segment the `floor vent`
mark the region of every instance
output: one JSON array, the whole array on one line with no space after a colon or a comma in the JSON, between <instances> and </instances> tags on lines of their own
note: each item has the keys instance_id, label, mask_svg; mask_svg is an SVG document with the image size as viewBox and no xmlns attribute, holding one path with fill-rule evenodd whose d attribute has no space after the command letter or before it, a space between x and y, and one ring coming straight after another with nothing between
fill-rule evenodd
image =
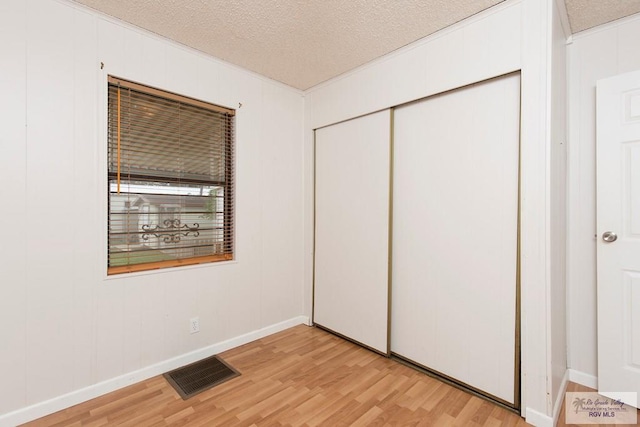
<instances>
[{"instance_id":1,"label":"floor vent","mask_svg":"<svg viewBox=\"0 0 640 427\"><path fill-rule=\"evenodd\" d=\"M165 379L169 382L184 400L185 400L199 393L240 375L240 373L216 356L212 356L166 373L164 375Z\"/></svg>"}]
</instances>

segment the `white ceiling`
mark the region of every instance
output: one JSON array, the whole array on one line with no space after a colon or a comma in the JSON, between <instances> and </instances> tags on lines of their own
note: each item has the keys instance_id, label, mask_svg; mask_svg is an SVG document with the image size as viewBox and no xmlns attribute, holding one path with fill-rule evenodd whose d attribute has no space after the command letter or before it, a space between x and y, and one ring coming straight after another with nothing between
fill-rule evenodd
<instances>
[{"instance_id":1,"label":"white ceiling","mask_svg":"<svg viewBox=\"0 0 640 427\"><path fill-rule=\"evenodd\" d=\"M498 0L166 0L74 0L97 10L211 55L299 89L306 89L377 58L503 1ZM640 0L565 0L572 30L576 32L640 11Z\"/></svg>"}]
</instances>

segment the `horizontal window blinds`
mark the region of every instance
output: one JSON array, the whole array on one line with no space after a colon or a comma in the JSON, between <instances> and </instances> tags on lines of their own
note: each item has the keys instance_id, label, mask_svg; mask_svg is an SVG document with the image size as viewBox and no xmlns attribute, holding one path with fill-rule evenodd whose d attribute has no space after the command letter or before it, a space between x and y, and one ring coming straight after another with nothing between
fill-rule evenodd
<instances>
[{"instance_id":1,"label":"horizontal window blinds","mask_svg":"<svg viewBox=\"0 0 640 427\"><path fill-rule=\"evenodd\" d=\"M229 259L233 258L234 213L234 111L185 97L116 78L110 77L108 85L108 180L109 184L108 265L110 274Z\"/></svg>"}]
</instances>

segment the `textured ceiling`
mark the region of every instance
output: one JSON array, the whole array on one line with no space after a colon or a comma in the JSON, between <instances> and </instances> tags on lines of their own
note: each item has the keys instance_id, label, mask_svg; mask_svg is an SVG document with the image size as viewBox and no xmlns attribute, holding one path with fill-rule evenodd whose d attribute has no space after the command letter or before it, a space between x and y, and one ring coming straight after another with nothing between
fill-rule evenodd
<instances>
[{"instance_id":1,"label":"textured ceiling","mask_svg":"<svg viewBox=\"0 0 640 427\"><path fill-rule=\"evenodd\" d=\"M502 0L166 0L74 0L88 6L216 57L300 89L305 89L350 70L498 3Z\"/></svg>"},{"instance_id":2,"label":"textured ceiling","mask_svg":"<svg viewBox=\"0 0 640 427\"><path fill-rule=\"evenodd\" d=\"M624 17L640 12L640 0L565 0L572 32L575 33L587 29Z\"/></svg>"},{"instance_id":3,"label":"textured ceiling","mask_svg":"<svg viewBox=\"0 0 640 427\"><path fill-rule=\"evenodd\" d=\"M73 0L97 10L211 55L289 85L303 90L350 70L503 1L499 0L162 0ZM640 11L640 0L566 0L571 28L575 32Z\"/></svg>"}]
</instances>

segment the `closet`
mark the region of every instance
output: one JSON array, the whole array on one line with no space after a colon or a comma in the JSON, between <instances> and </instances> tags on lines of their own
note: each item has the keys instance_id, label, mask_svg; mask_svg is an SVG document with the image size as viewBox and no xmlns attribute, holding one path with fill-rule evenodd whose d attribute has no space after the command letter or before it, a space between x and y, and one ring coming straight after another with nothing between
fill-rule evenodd
<instances>
[{"instance_id":1,"label":"closet","mask_svg":"<svg viewBox=\"0 0 640 427\"><path fill-rule=\"evenodd\" d=\"M314 297L314 322L350 339L424 369L513 408L519 406L519 259L519 172L520 74L513 73L317 130L316 135L316 239Z\"/></svg>"}]
</instances>

